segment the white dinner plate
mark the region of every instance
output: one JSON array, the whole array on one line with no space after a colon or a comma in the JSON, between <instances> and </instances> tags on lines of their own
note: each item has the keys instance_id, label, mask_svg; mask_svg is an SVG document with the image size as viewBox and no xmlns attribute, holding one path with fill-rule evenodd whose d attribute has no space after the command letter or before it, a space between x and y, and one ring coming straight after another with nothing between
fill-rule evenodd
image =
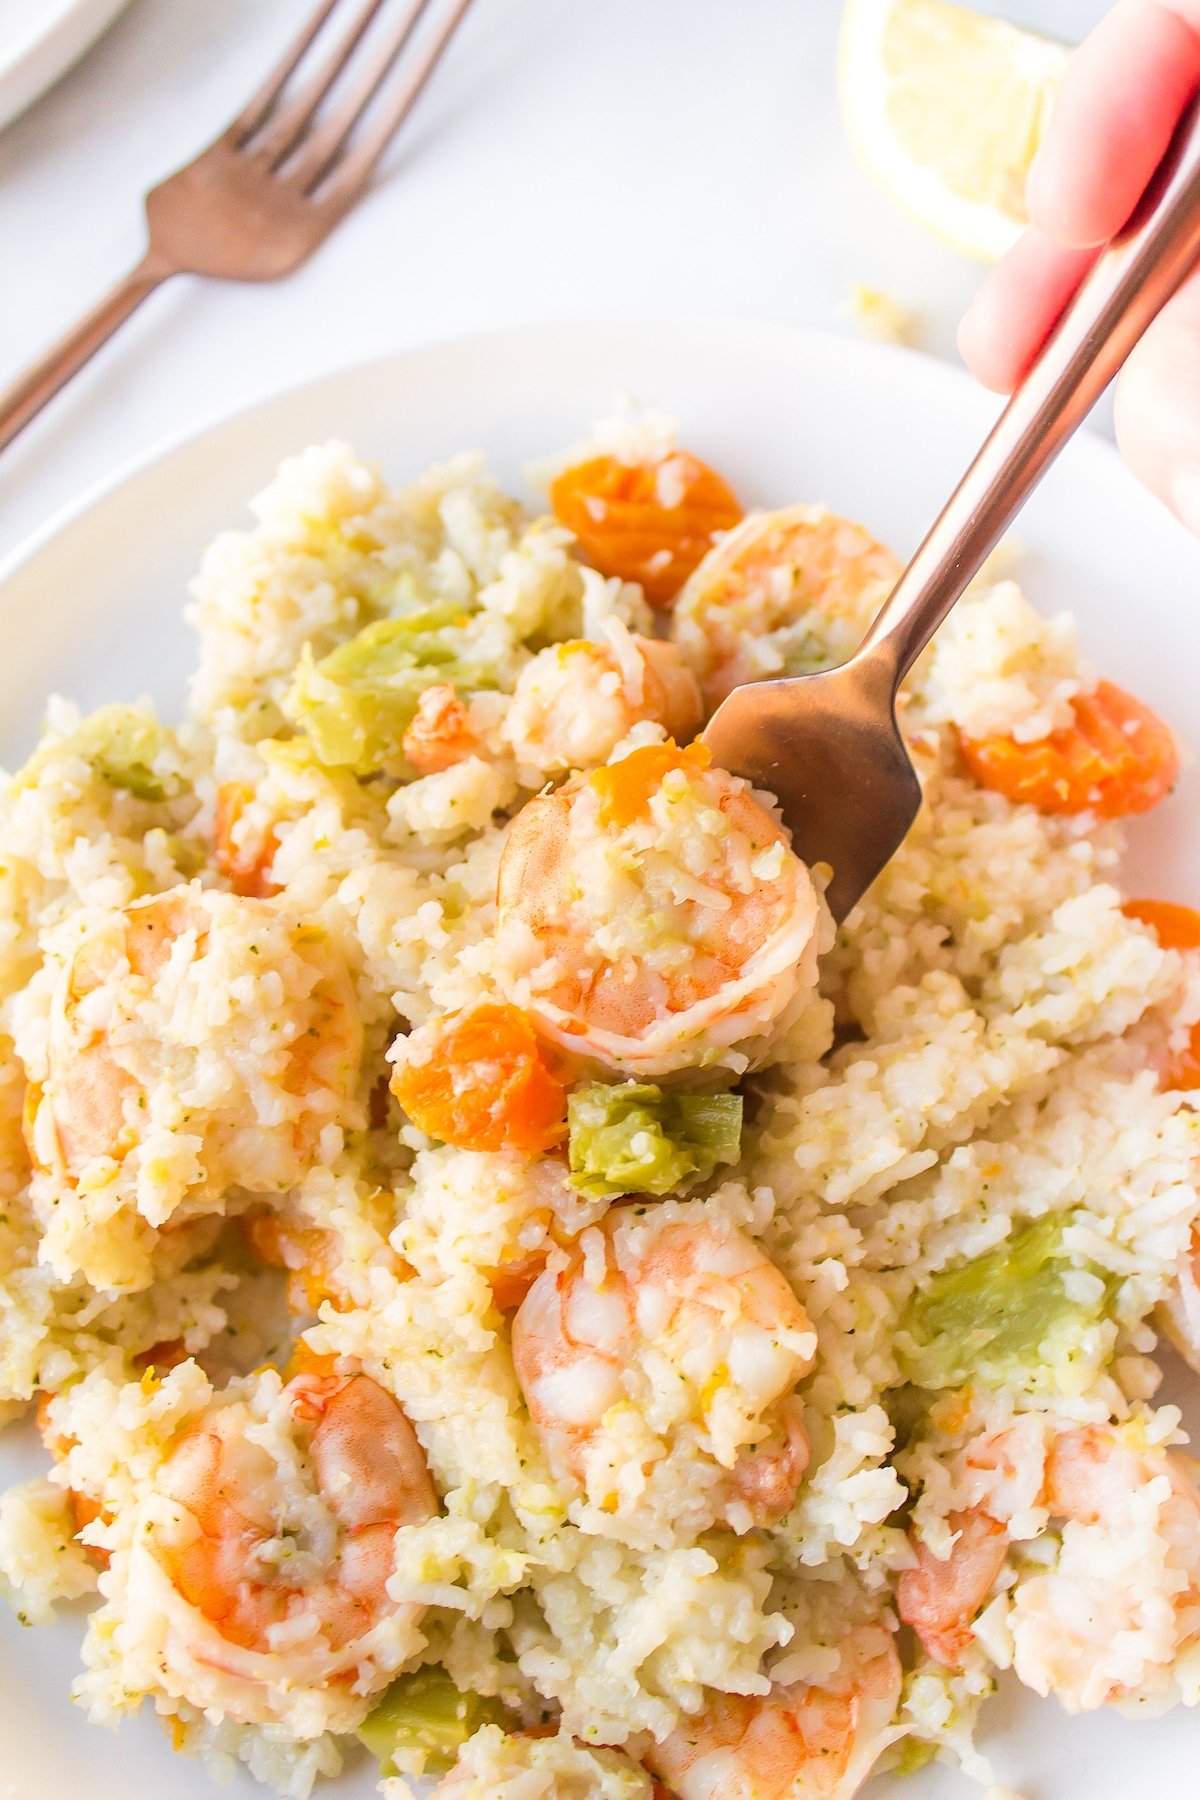
<instances>
[{"instance_id":1,"label":"white dinner plate","mask_svg":"<svg viewBox=\"0 0 1200 1800\"><path fill-rule=\"evenodd\" d=\"M0 128L4 127L59 79L86 51L126 6L129 0L0 0Z\"/></svg>"},{"instance_id":2,"label":"white dinner plate","mask_svg":"<svg viewBox=\"0 0 1200 1800\"><path fill-rule=\"evenodd\" d=\"M10 767L31 749L45 694L58 689L86 706L148 692L170 716L180 707L192 649L179 612L202 546L217 529L246 520L245 501L265 484L277 459L313 440L341 435L403 482L431 461L470 446L486 449L502 479L518 485L526 462L575 440L623 394L677 416L685 442L717 465L748 504L819 500L862 520L902 552L913 546L988 425L996 404L956 371L907 351L742 321L675 320L516 331L438 345L339 373L276 397L153 456L55 521L0 572L0 760ZM1108 445L1085 436L1071 445L1019 522L1022 580L1039 606L1076 610L1086 653L1099 668L1152 703L1186 737L1200 690L1200 547L1134 484ZM81 1617L25 1633L0 1604L0 1797L5 1800L127 1800L131 1794L209 1800L217 1793L199 1767L172 1755L155 1721L143 1716L112 1737L90 1728L66 1695L78 1658ZM1137 1724L1109 1714L1069 1719L1052 1703L1007 1687L986 1712L981 1742L999 1778L1035 1800L1196 1800L1199 1719L1182 1711ZM1125 877L1131 892L1200 900L1200 770L1191 766L1168 803L1133 827ZM979 1791L955 1771L938 1767L868 1787L868 1800L960 1800ZM12 1431L0 1442L0 1486L42 1466L32 1434ZM323 1790L338 1800L366 1800L374 1785L365 1757ZM240 1800L263 1794L247 1777L225 1791Z\"/></svg>"}]
</instances>

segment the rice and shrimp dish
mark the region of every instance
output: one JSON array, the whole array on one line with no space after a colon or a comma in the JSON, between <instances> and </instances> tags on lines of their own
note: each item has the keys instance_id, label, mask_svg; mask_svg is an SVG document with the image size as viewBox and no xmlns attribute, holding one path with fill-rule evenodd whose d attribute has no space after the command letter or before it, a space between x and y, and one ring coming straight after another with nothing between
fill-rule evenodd
<instances>
[{"instance_id":1,"label":"rice and shrimp dish","mask_svg":"<svg viewBox=\"0 0 1200 1800\"><path fill-rule=\"evenodd\" d=\"M0 1497L0 1583L27 1624L88 1602L76 1700L101 1725L152 1709L180 1751L299 1799L345 1765L374 1771L387 1800L427 1791L462 1800L849 1800L876 1770L915 1771L936 1755L989 1782L973 1727L1002 1670L1071 1712L1107 1707L1136 1717L1200 1699L1200 1488L1176 1409L1157 1401L1163 1340L1200 1368L1200 912L1117 883L1123 821L1169 793L1181 754L1167 725L1082 658L1070 617L1039 617L1011 579L978 580L906 683L900 713L925 800L904 847L840 928L824 903L830 869L800 862L772 798L713 764L700 733L733 686L843 661L888 593L899 564L863 527L807 502L759 512L652 417L610 422L546 470L540 510L516 503L467 455L395 492L340 443L305 450L201 560L189 614L198 648L186 719L118 702L85 717L62 699L0 804L0 1422L36 1414L47 1468Z\"/></svg>"}]
</instances>

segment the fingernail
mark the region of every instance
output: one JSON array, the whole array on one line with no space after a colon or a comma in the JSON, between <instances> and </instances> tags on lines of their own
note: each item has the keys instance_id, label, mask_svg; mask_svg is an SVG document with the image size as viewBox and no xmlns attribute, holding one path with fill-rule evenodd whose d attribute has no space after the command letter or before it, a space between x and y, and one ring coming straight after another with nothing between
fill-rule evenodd
<instances>
[{"instance_id":1,"label":"fingernail","mask_svg":"<svg viewBox=\"0 0 1200 1800\"><path fill-rule=\"evenodd\" d=\"M1194 470L1186 470L1177 474L1170 483L1169 500L1172 509L1183 524L1196 535L1200 537L1200 474Z\"/></svg>"}]
</instances>

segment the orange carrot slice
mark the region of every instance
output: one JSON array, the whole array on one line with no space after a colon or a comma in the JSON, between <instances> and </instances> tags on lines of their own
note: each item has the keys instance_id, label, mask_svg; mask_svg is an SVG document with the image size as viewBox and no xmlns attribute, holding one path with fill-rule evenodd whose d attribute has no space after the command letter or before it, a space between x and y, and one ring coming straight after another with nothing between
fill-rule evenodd
<instances>
[{"instance_id":1,"label":"orange carrot slice","mask_svg":"<svg viewBox=\"0 0 1200 1800\"><path fill-rule=\"evenodd\" d=\"M466 1012L448 1015L421 1028L419 1050L396 1069L390 1086L407 1116L427 1135L458 1148L481 1151L511 1149L532 1157L553 1147L566 1133L565 1087L549 1064L525 1014L507 1003L485 1002Z\"/></svg>"},{"instance_id":2,"label":"orange carrot slice","mask_svg":"<svg viewBox=\"0 0 1200 1800\"><path fill-rule=\"evenodd\" d=\"M676 450L654 461L627 464L610 455L598 456L564 470L550 486L553 513L572 530L585 556L604 574L640 583L650 604L666 608L714 542L715 533L729 530L744 516L739 502L725 481L707 465L686 451Z\"/></svg>"},{"instance_id":3,"label":"orange carrot slice","mask_svg":"<svg viewBox=\"0 0 1200 1800\"><path fill-rule=\"evenodd\" d=\"M1168 794L1178 774L1179 754L1172 732L1153 711L1113 684L1102 680L1093 693L1072 700L1073 724L1036 741L1022 744L1007 736L976 741L961 735L961 750L972 775L981 785L1050 814L1075 814L1092 810L1109 819L1148 811Z\"/></svg>"},{"instance_id":4,"label":"orange carrot slice","mask_svg":"<svg viewBox=\"0 0 1200 1800\"><path fill-rule=\"evenodd\" d=\"M711 753L699 741L682 749L669 741L663 744L644 745L616 763L596 768L587 779L599 797L602 822L621 829L647 814L650 801L669 773L680 770L697 773L711 766Z\"/></svg>"}]
</instances>

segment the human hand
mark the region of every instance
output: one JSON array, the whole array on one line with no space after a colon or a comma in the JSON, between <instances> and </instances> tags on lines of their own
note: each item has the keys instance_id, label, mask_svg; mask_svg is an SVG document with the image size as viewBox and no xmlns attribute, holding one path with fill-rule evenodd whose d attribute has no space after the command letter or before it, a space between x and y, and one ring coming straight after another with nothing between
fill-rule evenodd
<instances>
[{"instance_id":1,"label":"human hand","mask_svg":"<svg viewBox=\"0 0 1200 1800\"><path fill-rule=\"evenodd\" d=\"M958 345L970 369L985 386L1008 393L1019 381L1099 250L1125 222L1164 154L1178 120L1200 85L1200 0L1120 0L1071 59L1045 141L1032 170L1027 191L1031 228L985 280L961 323ZM1116 421L1118 444L1130 467L1192 531L1200 535L1200 270L1176 294L1133 352L1117 384Z\"/></svg>"}]
</instances>

